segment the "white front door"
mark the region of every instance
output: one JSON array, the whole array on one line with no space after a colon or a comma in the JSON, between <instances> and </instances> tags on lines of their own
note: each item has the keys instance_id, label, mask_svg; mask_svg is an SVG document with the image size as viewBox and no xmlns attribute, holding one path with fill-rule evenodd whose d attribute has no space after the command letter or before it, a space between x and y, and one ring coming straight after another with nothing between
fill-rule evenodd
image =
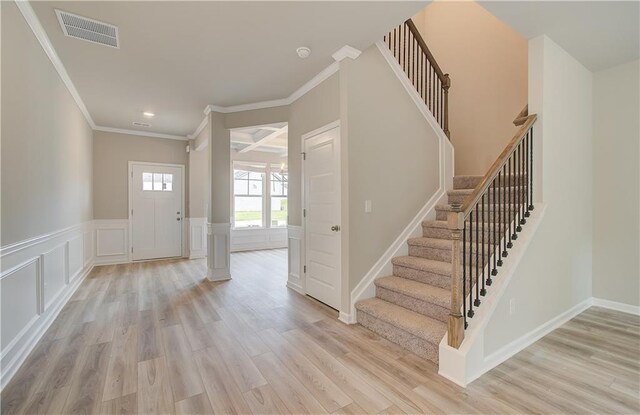
<instances>
[{"instance_id":1,"label":"white front door","mask_svg":"<svg viewBox=\"0 0 640 415\"><path fill-rule=\"evenodd\" d=\"M305 220L306 280L306 290L307 294L334 308L339 309L340 305L341 275L341 243L340 226L341 220L340 169L340 132L339 125L318 133L304 137L304 150L305 154L304 175L305 202L306 216Z\"/></svg>"},{"instance_id":2,"label":"white front door","mask_svg":"<svg viewBox=\"0 0 640 415\"><path fill-rule=\"evenodd\" d=\"M183 166L136 163L130 163L130 194L131 198L130 215L132 236L133 260L161 258L182 256L183 185Z\"/></svg>"}]
</instances>

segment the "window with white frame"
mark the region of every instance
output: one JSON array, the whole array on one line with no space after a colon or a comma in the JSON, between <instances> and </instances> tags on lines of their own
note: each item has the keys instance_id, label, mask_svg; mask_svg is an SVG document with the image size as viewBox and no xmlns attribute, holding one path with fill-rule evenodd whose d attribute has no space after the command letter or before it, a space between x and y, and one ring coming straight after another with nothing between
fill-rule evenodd
<instances>
[{"instance_id":1,"label":"window with white frame","mask_svg":"<svg viewBox=\"0 0 640 415\"><path fill-rule=\"evenodd\" d=\"M272 228L287 227L288 203L287 197L288 185L288 176L286 172L279 168L275 168L273 165L270 174L270 223Z\"/></svg>"},{"instance_id":2,"label":"window with white frame","mask_svg":"<svg viewBox=\"0 0 640 415\"><path fill-rule=\"evenodd\" d=\"M263 196L265 185L265 172L256 171L251 167L246 167L239 165L234 168L234 210L233 215L235 228L259 228L264 227L264 200Z\"/></svg>"},{"instance_id":3,"label":"window with white frame","mask_svg":"<svg viewBox=\"0 0 640 415\"><path fill-rule=\"evenodd\" d=\"M258 164L247 164L235 162L233 173L233 209L234 229L277 228L287 227L288 205L287 201L288 181L287 173L283 170L282 166Z\"/></svg>"}]
</instances>

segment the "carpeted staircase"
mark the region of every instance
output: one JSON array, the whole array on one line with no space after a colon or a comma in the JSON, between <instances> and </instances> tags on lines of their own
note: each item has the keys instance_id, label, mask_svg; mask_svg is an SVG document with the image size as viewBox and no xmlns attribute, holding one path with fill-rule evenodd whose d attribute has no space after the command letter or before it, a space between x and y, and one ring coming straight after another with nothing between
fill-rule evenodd
<instances>
[{"instance_id":1,"label":"carpeted staircase","mask_svg":"<svg viewBox=\"0 0 640 415\"><path fill-rule=\"evenodd\" d=\"M446 331L451 299L451 233L447 226L447 214L452 209L450 205L436 206L436 220L423 222L423 237L408 239L409 256L393 258L393 275L377 279L375 283L376 287L376 297L360 301L356 305L358 323L422 357L438 363L438 352L439 344ZM482 180L482 176L456 176L454 180L454 189L448 193L448 203L462 203L466 197L470 196L477 184Z\"/></svg>"}]
</instances>

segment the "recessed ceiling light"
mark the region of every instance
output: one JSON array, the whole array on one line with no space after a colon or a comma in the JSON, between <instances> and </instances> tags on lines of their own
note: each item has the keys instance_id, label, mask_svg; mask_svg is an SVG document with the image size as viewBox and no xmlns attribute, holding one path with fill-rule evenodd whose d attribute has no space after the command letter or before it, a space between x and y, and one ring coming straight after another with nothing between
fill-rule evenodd
<instances>
[{"instance_id":1,"label":"recessed ceiling light","mask_svg":"<svg viewBox=\"0 0 640 415\"><path fill-rule=\"evenodd\" d=\"M310 48L304 46L296 48L296 51L299 57L303 59L307 58L311 53L311 52Z\"/></svg>"},{"instance_id":2,"label":"recessed ceiling light","mask_svg":"<svg viewBox=\"0 0 640 415\"><path fill-rule=\"evenodd\" d=\"M143 111L143 115L148 118L151 118L155 116L155 114L154 113L145 111L144 113Z\"/></svg>"}]
</instances>

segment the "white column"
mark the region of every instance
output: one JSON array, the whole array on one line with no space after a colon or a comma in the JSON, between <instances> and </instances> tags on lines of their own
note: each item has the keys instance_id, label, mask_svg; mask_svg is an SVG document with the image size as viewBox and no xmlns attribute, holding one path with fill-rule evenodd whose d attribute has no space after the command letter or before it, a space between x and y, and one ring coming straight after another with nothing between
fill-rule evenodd
<instances>
[{"instance_id":1,"label":"white column","mask_svg":"<svg viewBox=\"0 0 640 415\"><path fill-rule=\"evenodd\" d=\"M210 140L209 147L210 161L209 165L210 181L210 199L208 217L207 235L208 239L207 252L208 279L212 281L219 281L231 279L230 262L230 248L231 182L230 135L229 130L224 128L224 114L209 112L209 118Z\"/></svg>"}]
</instances>

